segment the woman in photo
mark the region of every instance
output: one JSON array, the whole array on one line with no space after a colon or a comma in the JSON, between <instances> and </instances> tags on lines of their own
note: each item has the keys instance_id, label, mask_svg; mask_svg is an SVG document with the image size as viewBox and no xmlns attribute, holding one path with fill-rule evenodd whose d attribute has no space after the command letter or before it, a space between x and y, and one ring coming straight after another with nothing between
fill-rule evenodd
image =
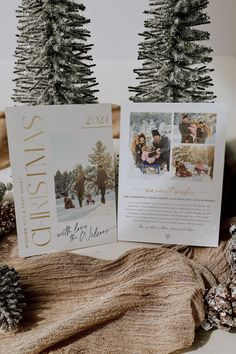
<instances>
[{"instance_id":1,"label":"woman in photo","mask_svg":"<svg viewBox=\"0 0 236 354\"><path fill-rule=\"evenodd\" d=\"M85 182L87 178L86 178L83 170L80 170L76 178L75 189L78 199L79 202L79 206L82 207L83 199L84 201L85 187Z\"/></svg>"},{"instance_id":2,"label":"woman in photo","mask_svg":"<svg viewBox=\"0 0 236 354\"><path fill-rule=\"evenodd\" d=\"M143 150L142 150L145 145L146 147L146 138L144 134L142 133L140 133L138 137L137 144L135 148L136 166L139 168L141 168L142 162L142 154Z\"/></svg>"}]
</instances>

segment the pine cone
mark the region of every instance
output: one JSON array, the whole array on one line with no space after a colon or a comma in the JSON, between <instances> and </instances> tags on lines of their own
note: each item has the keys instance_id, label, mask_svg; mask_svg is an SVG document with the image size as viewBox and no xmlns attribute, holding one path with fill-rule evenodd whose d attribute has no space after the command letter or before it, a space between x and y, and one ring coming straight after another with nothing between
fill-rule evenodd
<instances>
[{"instance_id":1,"label":"pine cone","mask_svg":"<svg viewBox=\"0 0 236 354\"><path fill-rule=\"evenodd\" d=\"M1 202L5 193L7 189L6 185L2 182L0 182L0 202Z\"/></svg>"},{"instance_id":2,"label":"pine cone","mask_svg":"<svg viewBox=\"0 0 236 354\"><path fill-rule=\"evenodd\" d=\"M205 298L206 318L202 326L206 330L216 327L221 329L228 330L231 328L236 327L236 276L235 278L230 279L214 288L210 289Z\"/></svg>"},{"instance_id":3,"label":"pine cone","mask_svg":"<svg viewBox=\"0 0 236 354\"><path fill-rule=\"evenodd\" d=\"M3 202L5 203L0 203L0 236L4 234L6 234L10 232L11 230L16 228L16 224L15 211L14 202Z\"/></svg>"},{"instance_id":4,"label":"pine cone","mask_svg":"<svg viewBox=\"0 0 236 354\"><path fill-rule=\"evenodd\" d=\"M232 236L231 240L229 242L227 255L228 261L231 267L233 274L235 274L236 276L236 225L232 225L230 228L230 232Z\"/></svg>"},{"instance_id":5,"label":"pine cone","mask_svg":"<svg viewBox=\"0 0 236 354\"><path fill-rule=\"evenodd\" d=\"M10 268L6 265L2 265L4 266L0 266L0 329L7 331L7 330L11 330L15 329L22 318L22 313L24 305L25 306L21 288L18 283L19 277L17 273L14 268Z\"/></svg>"}]
</instances>

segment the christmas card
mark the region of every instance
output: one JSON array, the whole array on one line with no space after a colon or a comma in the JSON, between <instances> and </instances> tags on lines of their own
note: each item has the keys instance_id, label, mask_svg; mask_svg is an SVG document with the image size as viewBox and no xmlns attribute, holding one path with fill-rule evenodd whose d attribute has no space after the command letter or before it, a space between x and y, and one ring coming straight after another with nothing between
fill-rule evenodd
<instances>
[{"instance_id":1,"label":"christmas card","mask_svg":"<svg viewBox=\"0 0 236 354\"><path fill-rule=\"evenodd\" d=\"M123 106L121 116L120 155L118 229L118 239L130 241L206 246L218 246L222 188L225 144L224 137L224 131L226 115L226 106L222 104L149 104L137 103Z\"/></svg>"},{"instance_id":2,"label":"christmas card","mask_svg":"<svg viewBox=\"0 0 236 354\"><path fill-rule=\"evenodd\" d=\"M91 104L89 105L70 105L54 106L12 107L6 109L8 138L13 178L14 193L16 210L19 255L23 257L57 251L74 249L104 244L116 241L116 222L115 183L113 153L111 104Z\"/></svg>"}]
</instances>

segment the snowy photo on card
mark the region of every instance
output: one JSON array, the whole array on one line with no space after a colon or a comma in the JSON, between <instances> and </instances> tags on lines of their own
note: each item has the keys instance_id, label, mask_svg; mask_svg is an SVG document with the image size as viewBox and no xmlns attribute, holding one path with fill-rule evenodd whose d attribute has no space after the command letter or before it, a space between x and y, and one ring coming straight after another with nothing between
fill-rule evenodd
<instances>
[{"instance_id":1,"label":"snowy photo on card","mask_svg":"<svg viewBox=\"0 0 236 354\"><path fill-rule=\"evenodd\" d=\"M174 113L174 126L173 141L174 143L189 144L204 144L208 145L216 143L215 142L217 115L214 113Z\"/></svg>"},{"instance_id":2,"label":"snowy photo on card","mask_svg":"<svg viewBox=\"0 0 236 354\"><path fill-rule=\"evenodd\" d=\"M172 113L146 112L131 112L130 117L130 151L126 151L129 158L129 174L130 178L139 178L143 179L159 177L166 175L170 170L170 156L171 146L172 124Z\"/></svg>"},{"instance_id":3,"label":"snowy photo on card","mask_svg":"<svg viewBox=\"0 0 236 354\"><path fill-rule=\"evenodd\" d=\"M58 222L63 222L77 220L85 218L89 219L100 216L104 214L113 216L115 199L115 185L114 164L112 154L108 150L106 142L100 140L94 141L94 132L88 129L87 134L81 135L79 139L77 134L63 135L52 135L52 151L54 170L55 193ZM64 144L65 140L68 143Z\"/></svg>"},{"instance_id":4,"label":"snowy photo on card","mask_svg":"<svg viewBox=\"0 0 236 354\"><path fill-rule=\"evenodd\" d=\"M112 131L112 113L110 104L85 104L83 105L25 106L7 108L7 125L13 180L18 235L19 255L23 257L52 252L76 249L115 242L117 239L116 218L115 183Z\"/></svg>"},{"instance_id":5,"label":"snowy photo on card","mask_svg":"<svg viewBox=\"0 0 236 354\"><path fill-rule=\"evenodd\" d=\"M211 145L186 145L182 144L173 147L172 154L172 180L187 182L191 181L196 182L209 182L213 181L214 173L214 157L215 147Z\"/></svg>"}]
</instances>

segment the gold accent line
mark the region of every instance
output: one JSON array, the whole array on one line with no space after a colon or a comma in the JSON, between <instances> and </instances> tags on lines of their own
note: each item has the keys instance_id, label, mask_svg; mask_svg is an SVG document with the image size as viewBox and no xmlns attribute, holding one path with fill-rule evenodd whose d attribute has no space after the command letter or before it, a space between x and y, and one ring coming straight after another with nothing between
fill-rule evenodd
<instances>
[{"instance_id":1,"label":"gold accent line","mask_svg":"<svg viewBox=\"0 0 236 354\"><path fill-rule=\"evenodd\" d=\"M33 149L24 149L25 152L30 152L39 151L43 151L46 149L44 148L37 148Z\"/></svg>"},{"instance_id":2,"label":"gold accent line","mask_svg":"<svg viewBox=\"0 0 236 354\"><path fill-rule=\"evenodd\" d=\"M45 158L44 154L43 156L40 157L27 163L26 166L27 167L35 163L40 161L41 160Z\"/></svg>"},{"instance_id":3,"label":"gold accent line","mask_svg":"<svg viewBox=\"0 0 236 354\"><path fill-rule=\"evenodd\" d=\"M43 172L41 173L33 173L27 174L25 175L29 177L32 176L38 176L47 175L46 171L45 173Z\"/></svg>"},{"instance_id":4,"label":"gold accent line","mask_svg":"<svg viewBox=\"0 0 236 354\"><path fill-rule=\"evenodd\" d=\"M24 139L25 142L39 135L43 134L43 131L39 131L41 132L36 133L29 137Z\"/></svg>"},{"instance_id":5,"label":"gold accent line","mask_svg":"<svg viewBox=\"0 0 236 354\"><path fill-rule=\"evenodd\" d=\"M47 211L43 212L32 213L29 215L38 215L49 214L49 211Z\"/></svg>"},{"instance_id":6,"label":"gold accent line","mask_svg":"<svg viewBox=\"0 0 236 354\"><path fill-rule=\"evenodd\" d=\"M81 127L81 129L85 129L98 128L110 128L113 126L92 126L94 127L87 126L89 127Z\"/></svg>"},{"instance_id":7,"label":"gold accent line","mask_svg":"<svg viewBox=\"0 0 236 354\"><path fill-rule=\"evenodd\" d=\"M50 227L46 227L48 228L44 228L32 229L32 232L39 231L49 230L52 228Z\"/></svg>"},{"instance_id":8,"label":"gold accent line","mask_svg":"<svg viewBox=\"0 0 236 354\"><path fill-rule=\"evenodd\" d=\"M49 213L48 215L44 215L32 217L30 215L30 219L33 220L38 219L49 218L50 217Z\"/></svg>"}]
</instances>

